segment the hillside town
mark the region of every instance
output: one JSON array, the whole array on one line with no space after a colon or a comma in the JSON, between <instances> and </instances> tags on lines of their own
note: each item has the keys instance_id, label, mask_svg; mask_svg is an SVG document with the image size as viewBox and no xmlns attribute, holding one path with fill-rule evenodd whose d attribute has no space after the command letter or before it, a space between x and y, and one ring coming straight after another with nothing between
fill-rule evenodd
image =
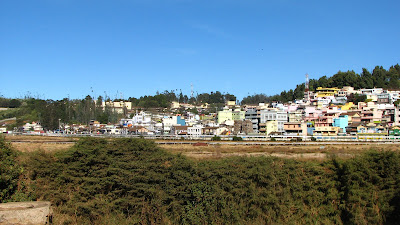
<instances>
[{"instance_id":1,"label":"hillside town","mask_svg":"<svg viewBox=\"0 0 400 225\"><path fill-rule=\"evenodd\" d=\"M342 88L326 88L318 87L315 92L305 90L304 98L293 102L283 103L276 102L268 103L260 103L256 105L238 105L236 101L226 101L225 106L212 113L203 113L211 111L210 105L206 103L202 105L194 105L186 103L172 102L170 107L159 112L140 110L133 107L131 102L125 101L102 101L100 106L112 108L116 112L125 116L115 124L102 124L98 121L92 119L89 124L67 124L59 119L59 130L44 130L39 122L26 123L23 127L8 132L4 127L0 128L2 133L9 132L17 132L37 134L46 133L77 134L134 135L169 135L202 136L207 135L220 136L225 135L286 136L339 136L362 135L399 135L400 118L399 107L400 91L385 90L381 88L355 90L352 86L346 86ZM355 96L363 101L354 102L349 100L357 100Z\"/></svg>"}]
</instances>

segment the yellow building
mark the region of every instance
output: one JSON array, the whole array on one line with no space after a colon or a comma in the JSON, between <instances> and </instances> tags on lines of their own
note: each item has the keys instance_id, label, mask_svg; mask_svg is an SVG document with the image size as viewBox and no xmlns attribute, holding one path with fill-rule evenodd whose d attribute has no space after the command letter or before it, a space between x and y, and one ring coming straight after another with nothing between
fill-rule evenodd
<instances>
[{"instance_id":1,"label":"yellow building","mask_svg":"<svg viewBox=\"0 0 400 225\"><path fill-rule=\"evenodd\" d=\"M318 87L316 90L317 97L328 97L337 95L340 90L341 89L335 88L328 88Z\"/></svg>"},{"instance_id":2,"label":"yellow building","mask_svg":"<svg viewBox=\"0 0 400 225\"><path fill-rule=\"evenodd\" d=\"M351 110L349 109L352 108L354 105L354 103L352 102L348 102L350 103L346 103L343 107L342 105L341 109L343 111Z\"/></svg>"},{"instance_id":3,"label":"yellow building","mask_svg":"<svg viewBox=\"0 0 400 225\"><path fill-rule=\"evenodd\" d=\"M236 101L227 101L227 104L225 105L230 106L235 106L236 105Z\"/></svg>"},{"instance_id":4,"label":"yellow building","mask_svg":"<svg viewBox=\"0 0 400 225\"><path fill-rule=\"evenodd\" d=\"M278 121L276 120L272 120L270 121L266 121L266 123L260 123L260 127L259 131L262 133L266 133L264 134L268 135L273 132L278 132Z\"/></svg>"},{"instance_id":5,"label":"yellow building","mask_svg":"<svg viewBox=\"0 0 400 225\"><path fill-rule=\"evenodd\" d=\"M228 109L224 109L226 110L220 111L218 113L218 123L220 124L224 122L225 121L232 121L232 122L236 120L241 120L245 119L245 112L243 111L237 110L233 111Z\"/></svg>"},{"instance_id":6,"label":"yellow building","mask_svg":"<svg viewBox=\"0 0 400 225\"><path fill-rule=\"evenodd\" d=\"M322 127L315 127L313 134L317 136L319 135L326 136L337 136L338 132L339 134L339 127L323 126L320 126Z\"/></svg>"}]
</instances>

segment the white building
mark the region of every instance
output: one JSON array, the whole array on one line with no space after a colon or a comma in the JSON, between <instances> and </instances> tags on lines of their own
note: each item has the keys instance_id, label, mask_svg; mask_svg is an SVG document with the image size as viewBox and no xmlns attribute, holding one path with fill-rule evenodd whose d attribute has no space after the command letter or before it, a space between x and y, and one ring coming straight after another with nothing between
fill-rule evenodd
<instances>
[{"instance_id":1,"label":"white building","mask_svg":"<svg viewBox=\"0 0 400 225\"><path fill-rule=\"evenodd\" d=\"M283 111L271 110L261 110L260 113L260 123L265 123L268 121L277 121L278 125L278 132L284 132L284 123L288 122L288 116L287 112Z\"/></svg>"},{"instance_id":2,"label":"white building","mask_svg":"<svg viewBox=\"0 0 400 225\"><path fill-rule=\"evenodd\" d=\"M198 136L202 135L202 130L203 126L199 125L195 125L191 127L188 127L187 130L187 134L193 136Z\"/></svg>"},{"instance_id":3,"label":"white building","mask_svg":"<svg viewBox=\"0 0 400 225\"><path fill-rule=\"evenodd\" d=\"M39 131L43 131L43 129L40 123L33 122L31 123L26 123L23 127L24 131L34 131L38 132Z\"/></svg>"},{"instance_id":4,"label":"white building","mask_svg":"<svg viewBox=\"0 0 400 225\"><path fill-rule=\"evenodd\" d=\"M133 126L142 125L140 126L145 126L150 124L152 120L151 119L151 115L149 115L142 111L142 112L136 114L130 119L121 119L120 121L120 125L124 126L128 126L132 125Z\"/></svg>"}]
</instances>

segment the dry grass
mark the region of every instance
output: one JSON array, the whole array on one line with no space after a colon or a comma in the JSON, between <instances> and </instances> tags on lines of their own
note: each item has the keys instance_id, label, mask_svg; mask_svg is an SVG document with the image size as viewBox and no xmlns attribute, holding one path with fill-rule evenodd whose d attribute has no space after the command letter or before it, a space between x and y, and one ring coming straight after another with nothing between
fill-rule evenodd
<instances>
[{"instance_id":1,"label":"dry grass","mask_svg":"<svg viewBox=\"0 0 400 225\"><path fill-rule=\"evenodd\" d=\"M5 140L10 141L21 141L40 142L65 142L76 141L80 138L65 137L49 136L35 136L13 135L5 135Z\"/></svg>"},{"instance_id":2,"label":"dry grass","mask_svg":"<svg viewBox=\"0 0 400 225\"><path fill-rule=\"evenodd\" d=\"M329 158L330 155L335 155L341 158L350 158L369 150L400 151L400 145L393 145L366 144L362 145L322 145L300 146L273 146L263 145L251 146L229 145L215 145L203 146L181 145L159 145L163 148L172 153L176 154L180 153L189 157L197 159L214 159L223 157L238 156L270 156L286 158L291 158L301 160L323 160Z\"/></svg>"},{"instance_id":3,"label":"dry grass","mask_svg":"<svg viewBox=\"0 0 400 225\"><path fill-rule=\"evenodd\" d=\"M353 157L368 150L400 151L400 144L375 144L377 143L367 144L331 145L282 145L273 146L269 145L231 145L227 144L220 144L204 146L194 146L190 144L160 144L160 147L174 154L182 154L195 159L217 159L222 157L239 156L271 156L287 158L292 158L300 160L323 160L327 158L331 155L335 155L341 158L346 158ZM30 141L28 142L12 142L12 146L16 149L22 152L28 152L40 150L49 151L58 151L68 149L74 145L73 143L61 143L64 142L73 142L79 139L77 138L56 137L38 136L5 136L7 141ZM193 143L198 143L194 141Z\"/></svg>"},{"instance_id":4,"label":"dry grass","mask_svg":"<svg viewBox=\"0 0 400 225\"><path fill-rule=\"evenodd\" d=\"M13 147L15 149L22 152L30 152L35 151L42 150L46 152L55 151L66 150L73 146L75 144L71 143L66 144L48 143L11 143L11 144Z\"/></svg>"}]
</instances>

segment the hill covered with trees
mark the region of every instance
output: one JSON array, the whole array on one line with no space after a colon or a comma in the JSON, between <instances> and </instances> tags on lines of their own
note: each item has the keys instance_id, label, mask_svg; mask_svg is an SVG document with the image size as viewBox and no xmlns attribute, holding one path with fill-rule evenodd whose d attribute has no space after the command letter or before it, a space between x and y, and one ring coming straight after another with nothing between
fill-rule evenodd
<instances>
[{"instance_id":1,"label":"hill covered with trees","mask_svg":"<svg viewBox=\"0 0 400 225\"><path fill-rule=\"evenodd\" d=\"M175 101L182 103L192 103L196 105L206 103L218 105L219 109L227 100L236 100L235 96L228 93L224 94L218 91L209 93L202 93L193 98L189 98L181 93L177 95L172 91L165 91L152 96L143 96L139 98L131 97L127 99L116 99L112 100L107 97L100 96L96 99L89 95L82 99L73 99L65 98L61 100L46 100L29 97L22 99L11 99L0 97L0 107L11 108L5 111L0 111L0 120L10 118L16 117L16 123L10 126L9 129L22 126L25 122L39 121L45 129L53 130L59 128L59 118L62 123L69 124L88 124L92 120L96 120L103 124L108 122L115 123L121 118L125 118L125 115L116 113L108 104L104 107L101 103L104 101L111 102L109 101L117 102L122 101L127 102L131 102L133 107L142 110L147 110L153 108L169 108L172 102Z\"/></svg>"},{"instance_id":2,"label":"hill covered with trees","mask_svg":"<svg viewBox=\"0 0 400 225\"><path fill-rule=\"evenodd\" d=\"M268 157L235 157L216 160L193 161L182 156L168 153L158 147L154 142L142 139L118 139L112 140L87 138L81 140L69 150L55 153L37 152L21 154L14 151L4 140L0 140L0 159L1 163L0 192L0 202L38 199L51 201L55 208L55 220L60 223L97 224L247 224L396 224L400 218L400 153L372 151L357 157L343 161L335 158L324 162L310 162Z\"/></svg>"},{"instance_id":3,"label":"hill covered with trees","mask_svg":"<svg viewBox=\"0 0 400 225\"><path fill-rule=\"evenodd\" d=\"M400 65L398 64L392 66L387 70L381 66L377 66L373 69L372 73L364 68L360 74L354 72L353 70L345 72L340 71L330 77L323 76L318 79L310 79L309 83L310 91L315 91L317 87L336 87L341 88L345 86L351 86L356 89L367 88L380 88L394 90L400 90ZM275 101L286 102L304 98L305 84L301 84L297 85L295 89L291 89L288 91L283 91L279 94L270 96L263 94L256 94L245 97L241 102L243 104L257 104L260 102L270 102Z\"/></svg>"}]
</instances>

